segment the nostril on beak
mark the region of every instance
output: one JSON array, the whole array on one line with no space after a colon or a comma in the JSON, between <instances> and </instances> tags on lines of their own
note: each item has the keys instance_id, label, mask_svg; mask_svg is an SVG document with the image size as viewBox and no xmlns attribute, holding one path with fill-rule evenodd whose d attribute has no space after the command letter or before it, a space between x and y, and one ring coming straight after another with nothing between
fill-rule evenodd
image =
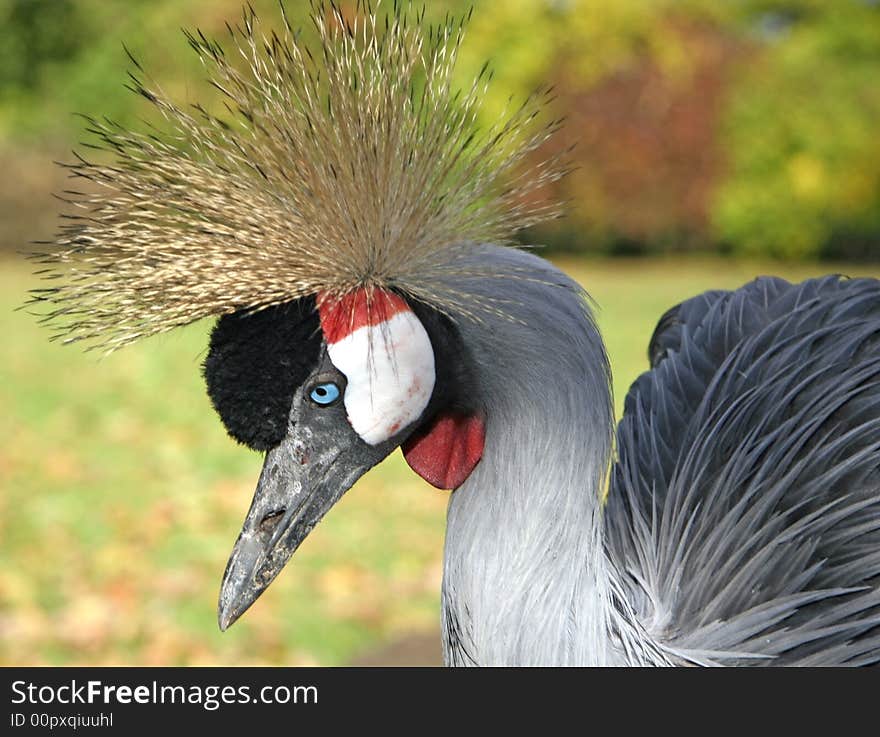
<instances>
[{"instance_id":1,"label":"nostril on beak","mask_svg":"<svg viewBox=\"0 0 880 737\"><path fill-rule=\"evenodd\" d=\"M283 517L287 509L282 508L271 512L262 519L259 525L259 530L261 534L267 535L271 535Z\"/></svg>"}]
</instances>

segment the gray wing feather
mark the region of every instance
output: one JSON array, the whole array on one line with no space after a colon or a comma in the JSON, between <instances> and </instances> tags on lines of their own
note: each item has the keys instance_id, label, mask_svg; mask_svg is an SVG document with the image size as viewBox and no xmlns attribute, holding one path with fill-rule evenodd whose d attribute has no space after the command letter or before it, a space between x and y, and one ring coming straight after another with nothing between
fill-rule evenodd
<instances>
[{"instance_id":1,"label":"gray wing feather","mask_svg":"<svg viewBox=\"0 0 880 737\"><path fill-rule=\"evenodd\" d=\"M880 281L827 277L793 285L780 279L761 278L733 292L709 292L677 306L663 316L648 348L652 367L632 385L617 433L617 452L606 509L608 555L642 628L657 642L686 662L733 664L866 664L880 661Z\"/></svg>"}]
</instances>

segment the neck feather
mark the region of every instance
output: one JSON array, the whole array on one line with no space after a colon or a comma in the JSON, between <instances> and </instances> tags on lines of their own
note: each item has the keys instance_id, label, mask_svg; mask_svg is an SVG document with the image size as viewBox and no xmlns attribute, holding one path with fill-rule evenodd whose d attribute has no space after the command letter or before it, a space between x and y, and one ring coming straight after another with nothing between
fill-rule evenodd
<instances>
[{"instance_id":1,"label":"neck feather","mask_svg":"<svg viewBox=\"0 0 880 737\"><path fill-rule=\"evenodd\" d=\"M541 280L505 283L510 315L488 324L461 324L462 335L476 362L487 415L486 442L483 458L467 481L452 494L449 507L444 567L443 604L444 644L447 663L457 665L603 664L609 659L609 577L602 545L601 495L607 468L613 427L607 358L581 289L554 268L530 255L518 254L533 273L539 269Z\"/></svg>"}]
</instances>

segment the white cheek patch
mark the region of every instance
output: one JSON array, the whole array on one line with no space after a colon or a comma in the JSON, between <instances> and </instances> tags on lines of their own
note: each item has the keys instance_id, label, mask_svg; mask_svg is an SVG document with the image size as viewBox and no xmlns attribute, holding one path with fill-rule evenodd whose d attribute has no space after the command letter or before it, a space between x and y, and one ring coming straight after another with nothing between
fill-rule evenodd
<instances>
[{"instance_id":1,"label":"white cheek patch","mask_svg":"<svg viewBox=\"0 0 880 737\"><path fill-rule=\"evenodd\" d=\"M330 360L347 379L344 400L349 422L357 434L368 444L376 445L388 439L417 419L428 405L435 383L434 355L430 340L421 322L400 297L391 293L376 291L370 304L362 290L330 306L319 308Z\"/></svg>"}]
</instances>

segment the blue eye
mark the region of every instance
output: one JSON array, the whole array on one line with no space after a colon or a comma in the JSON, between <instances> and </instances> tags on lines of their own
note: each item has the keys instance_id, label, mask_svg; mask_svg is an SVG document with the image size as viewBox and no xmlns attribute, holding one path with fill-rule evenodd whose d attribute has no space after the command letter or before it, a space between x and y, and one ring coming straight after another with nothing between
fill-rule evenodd
<instances>
[{"instance_id":1,"label":"blue eye","mask_svg":"<svg viewBox=\"0 0 880 737\"><path fill-rule=\"evenodd\" d=\"M319 405L324 406L330 405L337 400L340 395L340 389L335 383L329 382L316 385L311 390L309 395L312 400Z\"/></svg>"}]
</instances>

